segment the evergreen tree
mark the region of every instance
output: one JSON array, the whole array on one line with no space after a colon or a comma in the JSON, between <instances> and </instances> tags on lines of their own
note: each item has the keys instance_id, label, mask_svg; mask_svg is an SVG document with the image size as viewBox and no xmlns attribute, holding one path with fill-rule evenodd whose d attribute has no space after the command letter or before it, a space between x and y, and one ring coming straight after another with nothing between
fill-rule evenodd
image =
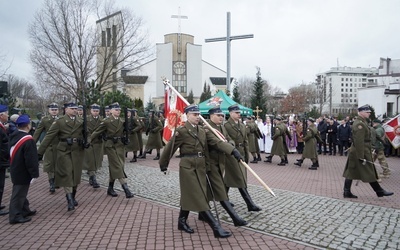
<instances>
[{"instance_id":1,"label":"evergreen tree","mask_svg":"<svg viewBox=\"0 0 400 250\"><path fill-rule=\"evenodd\" d=\"M149 110L154 110L155 112L156 106L152 100L150 96L149 99L146 105L145 109L148 113Z\"/></svg>"},{"instance_id":2,"label":"evergreen tree","mask_svg":"<svg viewBox=\"0 0 400 250\"><path fill-rule=\"evenodd\" d=\"M232 93L232 97L233 101L235 101L237 103L241 103L239 89L237 81L236 83L235 81L234 86Z\"/></svg>"},{"instance_id":3,"label":"evergreen tree","mask_svg":"<svg viewBox=\"0 0 400 250\"><path fill-rule=\"evenodd\" d=\"M121 107L124 108L126 107L131 109L133 100L127 95L124 93L118 90L115 91L107 92L104 95L104 103L107 105L109 105L115 102L118 102Z\"/></svg>"},{"instance_id":4,"label":"evergreen tree","mask_svg":"<svg viewBox=\"0 0 400 250\"><path fill-rule=\"evenodd\" d=\"M190 90L189 95L187 97L187 101L191 104L195 103L194 102L194 95L192 90Z\"/></svg>"},{"instance_id":5,"label":"evergreen tree","mask_svg":"<svg viewBox=\"0 0 400 250\"><path fill-rule=\"evenodd\" d=\"M203 88L203 91L200 97L200 103L212 97L210 87L205 81Z\"/></svg>"},{"instance_id":6,"label":"evergreen tree","mask_svg":"<svg viewBox=\"0 0 400 250\"><path fill-rule=\"evenodd\" d=\"M266 96L264 94L263 87L265 83L261 76L260 68L256 66L257 71L256 76L256 80L253 85L251 99L250 98L251 107L254 111L257 107L263 111L259 113L258 114L259 117L263 118L267 112L266 104L267 100Z\"/></svg>"}]
</instances>

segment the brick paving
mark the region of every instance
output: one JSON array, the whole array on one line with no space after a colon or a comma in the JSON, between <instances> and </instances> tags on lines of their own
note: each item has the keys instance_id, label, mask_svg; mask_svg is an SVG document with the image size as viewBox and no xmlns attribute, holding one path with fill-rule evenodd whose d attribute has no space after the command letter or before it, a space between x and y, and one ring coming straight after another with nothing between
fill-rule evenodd
<instances>
[{"instance_id":1,"label":"brick paving","mask_svg":"<svg viewBox=\"0 0 400 250\"><path fill-rule=\"evenodd\" d=\"M237 212L249 222L249 226L237 228L232 225L226 213L218 206L223 227L232 232L233 236L226 239L215 239L208 225L198 220L195 213L190 214L188 223L196 232L190 235L177 230L177 218L179 211L178 158L173 158L170 164L170 173L164 176L159 170L153 154L145 160L140 160L136 163L125 163L130 188L138 195L131 199L126 199L118 184L115 185L120 196L113 198L106 195L108 169L106 160L98 175L102 188L92 189L87 182L87 175L83 174L83 180L78 189L77 198L79 205L74 212L67 212L65 195L59 188L54 195L48 193L47 177L42 173L39 179L32 184L28 197L31 204L38 212L29 223L10 225L7 216L0 217L1 230L0 249L321 249L400 249L400 204L399 169L400 158L387 158L393 175L380 184L386 189L395 192L394 196L378 198L367 183L353 183L353 192L360 198L356 199L342 199L343 182L342 172L347 158L338 156L320 156L320 169L316 171L306 169L311 163L306 161L300 169L292 164L299 155L295 154L289 155L289 166L277 166L279 159L274 158L272 163L259 163L250 165L274 191L278 197L272 197L259 184L254 177L249 176L249 191L255 202L263 208L261 213L248 212L244 203L237 191L232 189L229 194ZM10 178L7 178L3 204L8 205L11 188Z\"/></svg>"}]
</instances>

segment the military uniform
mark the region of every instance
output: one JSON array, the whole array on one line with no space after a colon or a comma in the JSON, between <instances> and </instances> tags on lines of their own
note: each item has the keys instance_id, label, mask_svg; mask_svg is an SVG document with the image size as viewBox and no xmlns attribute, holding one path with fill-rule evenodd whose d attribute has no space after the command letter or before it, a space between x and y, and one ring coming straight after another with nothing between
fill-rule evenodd
<instances>
[{"instance_id":1,"label":"military uniform","mask_svg":"<svg viewBox=\"0 0 400 250\"><path fill-rule=\"evenodd\" d=\"M141 157L143 153L143 140L142 136L144 128L145 128L145 124L142 117L139 117L138 121L139 121L141 129L137 131L137 135L139 147L139 153L138 157Z\"/></svg>"},{"instance_id":2,"label":"military uniform","mask_svg":"<svg viewBox=\"0 0 400 250\"><path fill-rule=\"evenodd\" d=\"M148 135L148 139L146 144L145 151L142 157L140 158L146 158L146 154L147 152L153 150L151 149L156 149L157 151L157 155L154 159L154 160L158 160L160 156L160 150L163 146L160 131L163 130L163 126L159 118L153 115L150 115L148 124L146 130L146 135Z\"/></svg>"},{"instance_id":3,"label":"military uniform","mask_svg":"<svg viewBox=\"0 0 400 250\"><path fill-rule=\"evenodd\" d=\"M285 141L286 137L286 133L288 133L288 131L285 125L281 123L280 122L283 119L279 117L276 117L275 120L279 121L279 123L275 125L274 130L274 134L272 137L273 143L270 156L268 156L266 161L264 162L271 162L274 155L276 155L280 156L281 160L281 162L277 165L283 166L286 164L285 157L288 151L286 145Z\"/></svg>"},{"instance_id":4,"label":"military uniform","mask_svg":"<svg viewBox=\"0 0 400 250\"><path fill-rule=\"evenodd\" d=\"M378 158L378 161L383 171L383 172L379 177L389 178L391 173L385 156L384 149L385 132L381 124L381 121L377 119L373 121L374 125L372 130L371 131L372 147L374 151L373 157L374 163Z\"/></svg>"},{"instance_id":5,"label":"military uniform","mask_svg":"<svg viewBox=\"0 0 400 250\"><path fill-rule=\"evenodd\" d=\"M140 123L134 114L137 110L133 109L131 111L130 109L131 115L132 116L128 119L129 121L129 143L126 147L126 152L133 151L133 157L131 161L129 162L136 162L137 156L137 151L141 149L140 148L138 136L138 132L142 130L142 127Z\"/></svg>"},{"instance_id":6,"label":"military uniform","mask_svg":"<svg viewBox=\"0 0 400 250\"><path fill-rule=\"evenodd\" d=\"M127 142L127 138L124 137L124 121L119 117L113 116L115 115L110 115L109 117L103 120L94 132L90 135L90 141L94 140L104 133L106 141L105 142L105 152L107 155L109 163L109 172L110 176L109 187L106 193L111 196L116 197L117 193L113 189L115 180L118 179L125 192L127 198L132 198L133 196L129 189L125 179L127 177L124 171L125 161L125 143ZM113 103L115 104L110 105L111 111L109 112L113 113L113 109L120 111L120 107L118 103Z\"/></svg>"},{"instance_id":7,"label":"military uniform","mask_svg":"<svg viewBox=\"0 0 400 250\"><path fill-rule=\"evenodd\" d=\"M301 139L305 142L305 146L304 149L302 153L302 157L297 163L293 163L296 165L301 166L304 160L304 159L308 158L312 160L313 165L308 169L315 170L319 167L318 162L318 156L316 147L318 142L322 141L319 135L318 130L314 124L315 120L311 118L309 118L310 123L307 129L306 135Z\"/></svg>"},{"instance_id":8,"label":"military uniform","mask_svg":"<svg viewBox=\"0 0 400 250\"><path fill-rule=\"evenodd\" d=\"M348 157L343 175L345 177L344 194L343 192L344 198L357 198L357 196L353 195L350 190L353 179L364 181L362 182L369 182L371 186L377 194L378 197L388 196L393 195L393 192L388 192L382 189L377 181L378 177L373 160L372 155L371 134L370 129L365 119L369 117L368 113L372 112L369 105L365 105L358 108L359 113L352 125L352 144L349 151Z\"/></svg>"}]
</instances>

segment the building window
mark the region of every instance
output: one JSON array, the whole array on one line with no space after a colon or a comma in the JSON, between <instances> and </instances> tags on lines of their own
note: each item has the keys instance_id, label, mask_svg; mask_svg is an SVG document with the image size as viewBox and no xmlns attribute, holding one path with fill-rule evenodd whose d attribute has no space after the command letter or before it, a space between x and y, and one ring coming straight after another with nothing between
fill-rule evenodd
<instances>
[{"instance_id":1,"label":"building window","mask_svg":"<svg viewBox=\"0 0 400 250\"><path fill-rule=\"evenodd\" d=\"M344 85L344 83L341 83L342 88Z\"/></svg>"},{"instance_id":2,"label":"building window","mask_svg":"<svg viewBox=\"0 0 400 250\"><path fill-rule=\"evenodd\" d=\"M342 104L344 101L344 99L341 99Z\"/></svg>"},{"instance_id":3,"label":"building window","mask_svg":"<svg viewBox=\"0 0 400 250\"><path fill-rule=\"evenodd\" d=\"M345 89L345 92L348 92L348 89Z\"/></svg>"},{"instance_id":4,"label":"building window","mask_svg":"<svg viewBox=\"0 0 400 250\"><path fill-rule=\"evenodd\" d=\"M352 89L350 89L350 92L352 92Z\"/></svg>"},{"instance_id":5,"label":"building window","mask_svg":"<svg viewBox=\"0 0 400 250\"><path fill-rule=\"evenodd\" d=\"M346 81L348 81L348 78L346 78Z\"/></svg>"},{"instance_id":6,"label":"building window","mask_svg":"<svg viewBox=\"0 0 400 250\"><path fill-rule=\"evenodd\" d=\"M350 78L350 81L352 81L352 78Z\"/></svg>"},{"instance_id":7,"label":"building window","mask_svg":"<svg viewBox=\"0 0 400 250\"><path fill-rule=\"evenodd\" d=\"M342 87L341 92L344 92Z\"/></svg>"},{"instance_id":8,"label":"building window","mask_svg":"<svg viewBox=\"0 0 400 250\"><path fill-rule=\"evenodd\" d=\"M352 102L352 99L350 99L350 102Z\"/></svg>"},{"instance_id":9,"label":"building window","mask_svg":"<svg viewBox=\"0 0 400 250\"><path fill-rule=\"evenodd\" d=\"M107 47L110 47L111 43L111 29L110 28L106 28L106 32L107 38L106 36L107 42Z\"/></svg>"},{"instance_id":10,"label":"building window","mask_svg":"<svg viewBox=\"0 0 400 250\"><path fill-rule=\"evenodd\" d=\"M352 94L350 94L350 97L352 97Z\"/></svg>"},{"instance_id":11,"label":"building window","mask_svg":"<svg viewBox=\"0 0 400 250\"><path fill-rule=\"evenodd\" d=\"M348 87L348 84L346 82L346 87Z\"/></svg>"},{"instance_id":12,"label":"building window","mask_svg":"<svg viewBox=\"0 0 400 250\"><path fill-rule=\"evenodd\" d=\"M341 81L344 81L344 78L341 78Z\"/></svg>"},{"instance_id":13,"label":"building window","mask_svg":"<svg viewBox=\"0 0 400 250\"><path fill-rule=\"evenodd\" d=\"M102 38L101 42L101 46L104 47L106 46L106 32L104 31L102 31L102 35L101 40Z\"/></svg>"},{"instance_id":14,"label":"building window","mask_svg":"<svg viewBox=\"0 0 400 250\"><path fill-rule=\"evenodd\" d=\"M352 87L353 86L351 82L350 87Z\"/></svg>"}]
</instances>

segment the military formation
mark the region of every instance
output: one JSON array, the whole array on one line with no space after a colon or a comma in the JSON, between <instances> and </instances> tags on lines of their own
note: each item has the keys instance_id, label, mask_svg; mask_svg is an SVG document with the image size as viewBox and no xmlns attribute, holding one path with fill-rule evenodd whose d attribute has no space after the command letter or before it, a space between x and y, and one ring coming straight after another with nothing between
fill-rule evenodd
<instances>
[{"instance_id":1,"label":"military formation","mask_svg":"<svg viewBox=\"0 0 400 250\"><path fill-rule=\"evenodd\" d=\"M147 118L139 117L136 109L122 108L117 102L103 108L95 103L87 107L70 102L63 105L64 115L58 114L61 108L55 103L48 104L48 115L42 118L33 135L29 135L31 129L29 116L23 115L15 120L16 132L11 133L10 140L5 125L8 118L7 106L0 105L0 141L2 145L0 153L0 203L4 189L5 170L11 165L12 182L14 183L9 215L11 224L28 222L37 210L30 210L27 194L31 180L38 177L39 161L43 161L43 171L48 175L49 191L53 195L59 187L64 191L67 203L67 211L74 211L79 205L79 187L83 170L89 177L89 185L95 189L100 187L95 174L101 167L105 155L107 156L109 179L106 195L116 198L119 194L114 190L115 180L121 185L127 199L133 198L135 194L130 190L124 168L126 159L133 163L146 158L154 149L161 172L166 173L171 159L179 149L179 175L181 195L177 229L190 234L196 232L187 222L190 211L198 212L198 219L209 224L216 238L227 238L233 234L224 229L212 212L212 203L219 202L229 215L235 226L244 226L248 223L235 210L229 199L229 189L237 188L249 212L258 212L262 210L252 199L247 187L247 163L258 163L261 159L261 152L267 152L266 143L260 143L267 133L271 141L270 152L265 162L270 163L276 154L280 159L279 166L285 166L288 162L287 155L290 151L294 134L298 135L296 142L303 142L301 157L294 164L301 167L305 159L310 159L312 163L311 170L317 170L319 166L317 146L322 140L313 118L306 118L299 135L297 128L289 129L280 115L269 119L266 130L255 116L249 116L243 121L240 106L236 104L228 107L229 117L226 121L224 112L218 107L211 108L208 112L209 120L204 120L200 115L199 107L195 105L188 105L184 111L186 119L182 125L176 128L170 140L165 145L162 139L164 124L164 117L162 112L149 111ZM381 144L384 138L384 132L378 121L374 121L375 132L366 122L370 114L370 107L366 105L359 108L359 113L351 126L352 132L352 142L348 151L348 158L343 175L345 179L343 194L344 198L358 198L351 191L352 180L359 180L369 183L379 197L394 195L383 189L378 182L379 178L374 162L377 158L386 175L390 175L390 170L385 162ZM12 162L13 155L21 155L20 147L30 151L26 156L37 155L38 159L27 164ZM27 173L23 180L16 178L16 168ZM0 215L8 214L4 206L0 206ZM9 143L13 145L11 151L3 150ZM147 143L143 144L143 134L147 135Z\"/></svg>"}]
</instances>

